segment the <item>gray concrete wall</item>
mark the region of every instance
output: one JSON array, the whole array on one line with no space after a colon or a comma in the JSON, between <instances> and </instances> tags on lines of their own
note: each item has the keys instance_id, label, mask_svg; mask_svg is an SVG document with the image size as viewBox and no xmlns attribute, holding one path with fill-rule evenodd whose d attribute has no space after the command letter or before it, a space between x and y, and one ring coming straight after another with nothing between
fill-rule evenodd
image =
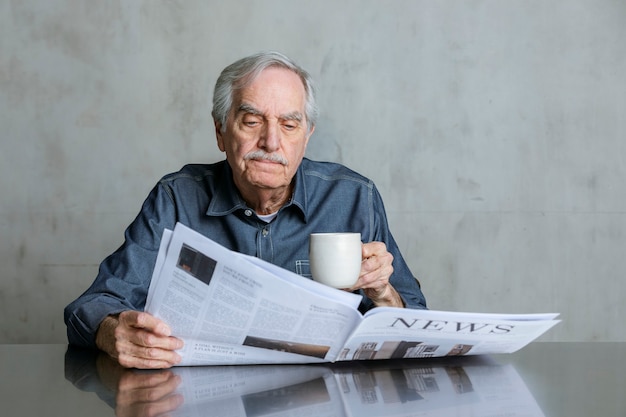
<instances>
[{"instance_id":1,"label":"gray concrete wall","mask_svg":"<svg viewBox=\"0 0 626 417\"><path fill-rule=\"evenodd\" d=\"M564 321L541 340L624 341L626 249L626 197L623 190L626 171L626 3L621 0L443 0L259 1L55 0L0 0L0 273L0 343L66 341L61 309L91 283L101 260L121 243L122 233L159 177L187 163L220 160L210 116L211 88L221 68L240 57L264 49L279 49L306 66L318 81L322 115L308 151L309 157L341 162L375 179L384 197L393 231L414 273L420 277L431 308L464 311L505 312L560 312Z\"/></svg>"}]
</instances>

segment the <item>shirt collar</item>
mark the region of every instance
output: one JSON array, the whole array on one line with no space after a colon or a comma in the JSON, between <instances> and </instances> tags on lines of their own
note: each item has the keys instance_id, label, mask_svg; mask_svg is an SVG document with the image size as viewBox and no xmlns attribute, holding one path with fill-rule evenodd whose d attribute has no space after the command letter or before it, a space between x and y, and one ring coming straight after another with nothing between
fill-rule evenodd
<instances>
[{"instance_id":1,"label":"shirt collar","mask_svg":"<svg viewBox=\"0 0 626 417\"><path fill-rule=\"evenodd\" d=\"M240 209L247 209L248 207L234 184L232 170L225 159L221 165L221 169L217 170L212 187L214 191L213 196L210 201L206 213L209 216L224 216L232 213ZM294 177L295 185L291 201L281 208L281 210L291 206L297 208L301 213L304 221L307 222L307 209L306 186L303 164L308 162L304 158Z\"/></svg>"}]
</instances>

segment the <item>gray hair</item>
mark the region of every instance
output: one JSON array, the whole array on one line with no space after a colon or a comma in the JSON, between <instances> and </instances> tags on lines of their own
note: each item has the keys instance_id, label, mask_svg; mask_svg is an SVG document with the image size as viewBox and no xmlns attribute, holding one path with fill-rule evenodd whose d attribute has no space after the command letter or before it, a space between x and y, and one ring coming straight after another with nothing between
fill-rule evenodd
<instances>
[{"instance_id":1,"label":"gray hair","mask_svg":"<svg viewBox=\"0 0 626 417\"><path fill-rule=\"evenodd\" d=\"M225 129L228 116L233 103L233 96L236 91L243 88L254 80L264 70L270 67L276 67L288 69L300 77L305 89L305 115L307 123L307 129L310 133L316 123L318 114L313 81L309 73L289 58L279 52L269 51L255 54L241 59L226 67L219 76L215 85L213 97L213 106L212 115L215 121L221 123L221 130Z\"/></svg>"}]
</instances>

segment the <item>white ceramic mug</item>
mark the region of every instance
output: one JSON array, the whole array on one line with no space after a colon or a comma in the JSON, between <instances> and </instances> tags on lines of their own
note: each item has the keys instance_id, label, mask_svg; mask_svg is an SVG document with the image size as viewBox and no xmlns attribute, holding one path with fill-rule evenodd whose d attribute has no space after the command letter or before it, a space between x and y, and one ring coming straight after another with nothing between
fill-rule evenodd
<instances>
[{"instance_id":1,"label":"white ceramic mug","mask_svg":"<svg viewBox=\"0 0 626 417\"><path fill-rule=\"evenodd\" d=\"M356 282L360 274L362 255L362 246L360 233L314 233L310 235L309 246L309 257L310 267L313 279L316 281L335 288L351 288Z\"/></svg>"}]
</instances>

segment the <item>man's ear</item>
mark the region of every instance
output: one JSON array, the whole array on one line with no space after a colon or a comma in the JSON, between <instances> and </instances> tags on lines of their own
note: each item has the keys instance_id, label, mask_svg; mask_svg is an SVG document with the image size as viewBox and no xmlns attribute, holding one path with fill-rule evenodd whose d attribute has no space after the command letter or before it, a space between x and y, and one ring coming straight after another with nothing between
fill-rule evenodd
<instances>
[{"instance_id":1,"label":"man's ear","mask_svg":"<svg viewBox=\"0 0 626 417\"><path fill-rule=\"evenodd\" d=\"M306 139L305 146L307 146L310 138L312 136L315 129L315 126L312 126L310 130L306 135Z\"/></svg>"},{"instance_id":2,"label":"man's ear","mask_svg":"<svg viewBox=\"0 0 626 417\"><path fill-rule=\"evenodd\" d=\"M218 148L219 148L221 152L225 152L225 149L223 135L221 129L221 123L217 121L214 121L215 131L217 142Z\"/></svg>"}]
</instances>

